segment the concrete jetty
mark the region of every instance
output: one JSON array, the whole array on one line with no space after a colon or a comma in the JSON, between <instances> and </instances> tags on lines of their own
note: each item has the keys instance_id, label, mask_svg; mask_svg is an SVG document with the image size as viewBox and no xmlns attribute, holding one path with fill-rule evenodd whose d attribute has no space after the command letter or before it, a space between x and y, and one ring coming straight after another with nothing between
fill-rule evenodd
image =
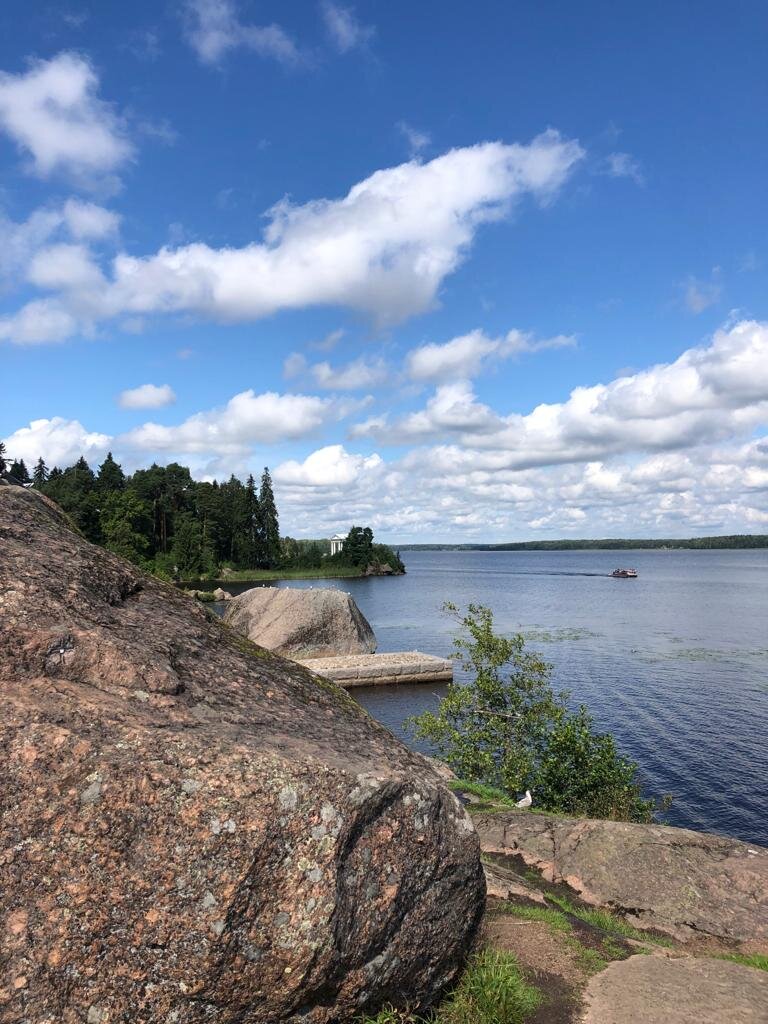
<instances>
[{"instance_id":1,"label":"concrete jetty","mask_svg":"<svg viewBox=\"0 0 768 1024\"><path fill-rule=\"evenodd\" d=\"M451 682L453 677L453 661L446 659L414 651L377 654L353 655L305 659L297 659L299 663L316 673L337 683L344 688L405 683L442 683Z\"/></svg>"}]
</instances>

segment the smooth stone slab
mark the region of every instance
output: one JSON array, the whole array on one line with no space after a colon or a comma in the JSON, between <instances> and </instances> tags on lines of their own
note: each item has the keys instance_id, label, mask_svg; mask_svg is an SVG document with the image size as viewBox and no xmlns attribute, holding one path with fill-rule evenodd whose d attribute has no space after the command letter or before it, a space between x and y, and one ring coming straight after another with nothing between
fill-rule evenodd
<instances>
[{"instance_id":1,"label":"smooth stone slab","mask_svg":"<svg viewBox=\"0 0 768 1024\"><path fill-rule=\"evenodd\" d=\"M300 659L299 663L321 676L332 680L345 688L373 685L388 685L400 683L443 683L453 681L453 664L451 660L413 651L363 655L350 655L322 658Z\"/></svg>"},{"instance_id":2,"label":"smooth stone slab","mask_svg":"<svg viewBox=\"0 0 768 1024\"><path fill-rule=\"evenodd\" d=\"M704 958L667 959L659 956L642 955L611 963L608 968L591 979L585 992L585 1011L582 1017L583 1024L766 1024L768 1020L768 973L723 960Z\"/></svg>"}]
</instances>

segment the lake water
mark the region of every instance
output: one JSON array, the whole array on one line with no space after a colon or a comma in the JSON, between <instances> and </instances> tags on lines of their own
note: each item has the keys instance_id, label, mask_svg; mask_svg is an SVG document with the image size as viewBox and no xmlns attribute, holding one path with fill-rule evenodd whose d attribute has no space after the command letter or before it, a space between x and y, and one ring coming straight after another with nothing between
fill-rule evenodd
<instances>
[{"instance_id":1,"label":"lake water","mask_svg":"<svg viewBox=\"0 0 768 1024\"><path fill-rule=\"evenodd\" d=\"M621 750L639 763L643 785L649 795L673 794L673 805L664 820L669 824L722 833L768 845L768 550L739 551L403 552L409 573L403 577L283 582L279 586L328 586L350 592L376 631L380 652L416 649L438 655L449 654L455 624L440 611L446 599L463 607L471 601L492 607L498 630L521 630L554 667L553 685L571 691L574 702L585 702L600 728L612 732ZM441 688L430 685L355 689L351 692L370 713L409 743L401 728L405 717L436 706ZM615 580L606 575L623 564L638 568L638 580Z\"/></svg>"}]
</instances>

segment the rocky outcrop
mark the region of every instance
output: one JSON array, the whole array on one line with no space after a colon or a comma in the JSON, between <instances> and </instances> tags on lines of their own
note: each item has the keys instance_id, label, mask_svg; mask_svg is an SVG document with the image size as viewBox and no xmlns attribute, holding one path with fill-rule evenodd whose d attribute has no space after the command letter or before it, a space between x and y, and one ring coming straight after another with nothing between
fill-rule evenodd
<instances>
[{"instance_id":1,"label":"rocky outcrop","mask_svg":"<svg viewBox=\"0 0 768 1024\"><path fill-rule=\"evenodd\" d=\"M719 959L686 957L673 959L657 956L639 955L613 963L589 981L585 993L585 1008L581 1019L584 1024L724 1024L766 1024L768 1020L768 973Z\"/></svg>"},{"instance_id":2,"label":"rocky outcrop","mask_svg":"<svg viewBox=\"0 0 768 1024\"><path fill-rule=\"evenodd\" d=\"M585 902L619 910L637 927L665 932L683 941L701 937L748 943L754 951L768 952L768 849L728 838L665 826L566 818L512 811L474 817L484 852L503 858L519 858L527 865L537 868L547 882L567 885Z\"/></svg>"},{"instance_id":3,"label":"rocky outcrop","mask_svg":"<svg viewBox=\"0 0 768 1024\"><path fill-rule=\"evenodd\" d=\"M371 627L350 595L334 589L310 588L306 589L263 587L249 590L228 602L224 621L254 642L268 649L289 657L299 659L330 657L338 655L371 654L376 651L376 639Z\"/></svg>"},{"instance_id":4,"label":"rocky outcrop","mask_svg":"<svg viewBox=\"0 0 768 1024\"><path fill-rule=\"evenodd\" d=\"M423 758L411 754L339 689L248 642L184 594L80 538L57 508L36 493L0 486L0 1019L54 1024L203 1024L347 1021L386 1002L414 1006L426 1003L454 976L475 930L484 899L476 836L464 811Z\"/></svg>"}]
</instances>

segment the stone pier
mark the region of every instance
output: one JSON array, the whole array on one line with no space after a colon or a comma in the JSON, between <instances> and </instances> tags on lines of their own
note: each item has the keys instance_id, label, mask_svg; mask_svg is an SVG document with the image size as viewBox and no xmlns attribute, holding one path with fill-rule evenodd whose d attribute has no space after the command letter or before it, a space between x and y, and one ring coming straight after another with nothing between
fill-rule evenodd
<instances>
[{"instance_id":1,"label":"stone pier","mask_svg":"<svg viewBox=\"0 0 768 1024\"><path fill-rule=\"evenodd\" d=\"M447 683L453 680L453 661L446 659L413 651L377 654L355 655L305 659L296 659L303 665L319 675L332 680L344 688L405 683Z\"/></svg>"}]
</instances>

